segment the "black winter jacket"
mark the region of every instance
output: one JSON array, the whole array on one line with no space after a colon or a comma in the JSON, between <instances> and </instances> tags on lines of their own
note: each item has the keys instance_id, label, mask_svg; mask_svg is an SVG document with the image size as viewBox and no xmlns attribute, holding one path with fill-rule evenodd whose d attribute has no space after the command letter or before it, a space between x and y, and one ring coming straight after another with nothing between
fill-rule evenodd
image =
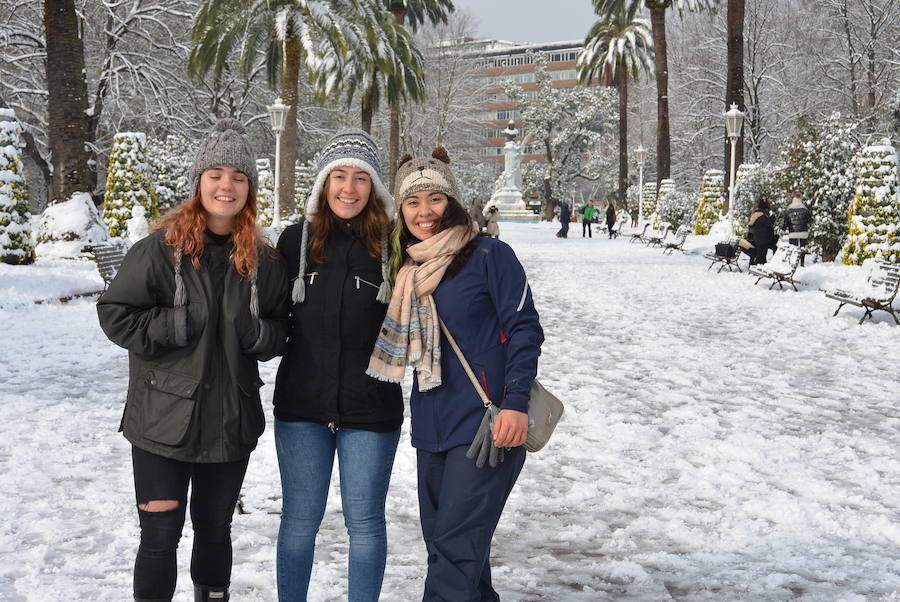
<instances>
[{"instance_id":1,"label":"black winter jacket","mask_svg":"<svg viewBox=\"0 0 900 602\"><path fill-rule=\"evenodd\" d=\"M173 302L175 289L173 249L166 244L162 229L136 243L129 251L117 275L97 304L100 325L109 339L129 351L129 388L120 430L133 445L155 454L187 462L228 462L246 458L254 448L266 425L259 394L258 360L264 361L282 353L285 345L288 307L287 279L283 260L275 254L260 254L257 280L259 319L255 324L249 310L251 282L239 276L228 258L232 241L221 244L207 243L198 272L187 255L182 258L182 273L187 294L189 334L187 346L176 345Z\"/></svg>"},{"instance_id":2,"label":"black winter jacket","mask_svg":"<svg viewBox=\"0 0 900 602\"><path fill-rule=\"evenodd\" d=\"M327 243L324 263L317 263L307 254L304 302L291 307L288 347L279 367L274 396L275 418L285 421L310 421L332 426L386 432L399 428L403 420L403 399L399 384L383 382L364 374L388 306L375 299L382 280L381 264L369 255L358 226L351 222L335 219L335 226ZM302 223L285 228L277 245L286 260L290 277L295 278L299 272L300 247Z\"/></svg>"},{"instance_id":3,"label":"black winter jacket","mask_svg":"<svg viewBox=\"0 0 900 602\"><path fill-rule=\"evenodd\" d=\"M797 233L808 234L811 217L811 212L806 206L789 206L784 215L783 226L789 233ZM797 238L805 238L805 236L798 236Z\"/></svg>"},{"instance_id":4,"label":"black winter jacket","mask_svg":"<svg viewBox=\"0 0 900 602\"><path fill-rule=\"evenodd\" d=\"M750 217L748 225L748 240L758 249L776 249L777 237L774 232L774 226L771 218L767 213L759 212L754 212Z\"/></svg>"}]
</instances>

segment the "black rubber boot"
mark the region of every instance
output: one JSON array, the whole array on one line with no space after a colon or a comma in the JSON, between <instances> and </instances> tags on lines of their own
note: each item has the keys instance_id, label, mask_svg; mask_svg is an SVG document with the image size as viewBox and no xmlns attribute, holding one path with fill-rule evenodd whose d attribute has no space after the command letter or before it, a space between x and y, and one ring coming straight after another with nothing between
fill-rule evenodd
<instances>
[{"instance_id":1,"label":"black rubber boot","mask_svg":"<svg viewBox=\"0 0 900 602\"><path fill-rule=\"evenodd\" d=\"M205 586L194 584L195 602L228 602L230 598L228 589L228 585L222 586Z\"/></svg>"}]
</instances>

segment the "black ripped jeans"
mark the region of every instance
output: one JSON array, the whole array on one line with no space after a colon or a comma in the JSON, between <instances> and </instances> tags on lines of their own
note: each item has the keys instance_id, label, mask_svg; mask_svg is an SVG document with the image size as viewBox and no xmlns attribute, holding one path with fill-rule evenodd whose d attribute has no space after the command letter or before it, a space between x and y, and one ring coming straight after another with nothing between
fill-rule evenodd
<instances>
[{"instance_id":1,"label":"black ripped jeans","mask_svg":"<svg viewBox=\"0 0 900 602\"><path fill-rule=\"evenodd\" d=\"M177 572L176 551L184 523L188 488L191 483L190 512L194 535L191 563L191 577L195 584L209 586L224 586L229 583L232 565L231 522L249 459L225 463L192 463L173 460L133 447L132 454L136 499L138 506L151 501L178 500L178 508L163 512L150 512L138 509L141 533L134 571L134 598L140 600L171 600L175 590Z\"/></svg>"}]
</instances>

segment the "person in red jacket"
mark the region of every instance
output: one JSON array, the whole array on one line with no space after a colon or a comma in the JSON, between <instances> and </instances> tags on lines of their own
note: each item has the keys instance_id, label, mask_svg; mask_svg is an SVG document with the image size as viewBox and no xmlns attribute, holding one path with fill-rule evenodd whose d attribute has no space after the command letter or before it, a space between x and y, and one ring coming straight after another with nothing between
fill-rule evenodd
<instances>
[{"instance_id":1,"label":"person in red jacket","mask_svg":"<svg viewBox=\"0 0 900 602\"><path fill-rule=\"evenodd\" d=\"M459 190L445 150L440 146L431 157L403 157L396 176L396 195L402 214L393 231L391 269L395 284L386 316L367 373L387 382L400 382L409 363L416 369L410 398L412 444L417 450L418 489L421 526L428 554L423 600L499 600L491 582L490 556L491 538L526 458L523 445L528 431L528 401L544 336L525 273L511 247L497 239L478 235L459 202ZM480 438L476 438L485 417L485 406L458 358L441 332L441 320L455 339L488 397L500 409L493 423L493 440L486 438L493 461L484 466Z\"/></svg>"}]
</instances>

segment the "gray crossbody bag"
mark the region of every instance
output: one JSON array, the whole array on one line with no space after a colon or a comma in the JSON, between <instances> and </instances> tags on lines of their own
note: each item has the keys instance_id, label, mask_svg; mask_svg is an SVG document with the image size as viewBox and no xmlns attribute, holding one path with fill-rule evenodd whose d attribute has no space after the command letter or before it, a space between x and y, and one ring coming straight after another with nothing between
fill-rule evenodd
<instances>
[{"instance_id":1,"label":"gray crossbody bag","mask_svg":"<svg viewBox=\"0 0 900 602\"><path fill-rule=\"evenodd\" d=\"M564 410L563 403L555 396L544 388L536 378L532 382L529 398L528 409L529 428L524 446L527 452L536 452L541 450L548 442L557 424L563 416ZM478 381L463 354L442 319L439 318L441 328L449 341L467 374L480 397L488 413L495 415L498 411Z\"/></svg>"}]
</instances>

